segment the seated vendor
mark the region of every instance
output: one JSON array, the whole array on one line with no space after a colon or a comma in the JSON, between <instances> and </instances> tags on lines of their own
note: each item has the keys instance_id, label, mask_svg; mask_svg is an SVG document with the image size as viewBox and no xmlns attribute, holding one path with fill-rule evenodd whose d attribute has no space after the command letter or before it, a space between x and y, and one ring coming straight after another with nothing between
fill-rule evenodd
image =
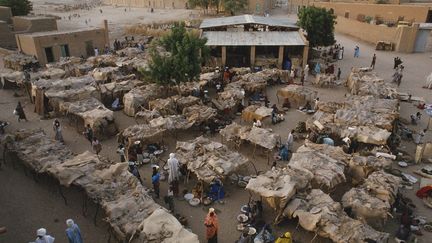
<instances>
[{"instance_id":1,"label":"seated vendor","mask_svg":"<svg viewBox=\"0 0 432 243\"><path fill-rule=\"evenodd\" d=\"M210 190L208 194L206 195L213 201L217 201L223 199L225 194L222 182L218 179L215 179L210 185Z\"/></svg>"},{"instance_id":2,"label":"seated vendor","mask_svg":"<svg viewBox=\"0 0 432 243\"><path fill-rule=\"evenodd\" d=\"M203 183L200 181L199 180L192 190L192 194L194 195L194 198L199 198L200 200L203 196Z\"/></svg>"},{"instance_id":3,"label":"seated vendor","mask_svg":"<svg viewBox=\"0 0 432 243\"><path fill-rule=\"evenodd\" d=\"M273 110L272 111L271 115L272 123L275 124L284 120L283 113L283 112L278 109L275 103L272 107Z\"/></svg>"}]
</instances>

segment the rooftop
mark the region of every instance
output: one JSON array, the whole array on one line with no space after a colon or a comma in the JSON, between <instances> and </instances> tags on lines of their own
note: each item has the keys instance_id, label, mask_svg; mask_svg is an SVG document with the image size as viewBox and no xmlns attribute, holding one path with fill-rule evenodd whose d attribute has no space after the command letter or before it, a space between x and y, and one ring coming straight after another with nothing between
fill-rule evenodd
<instances>
[{"instance_id":1,"label":"rooftop","mask_svg":"<svg viewBox=\"0 0 432 243\"><path fill-rule=\"evenodd\" d=\"M255 24L279 27L299 28L296 23L288 19L284 18L278 18L266 17L250 15L240 15L238 16L224 17L218 18L204 19L200 26L201 29L217 27L234 25Z\"/></svg>"},{"instance_id":2,"label":"rooftop","mask_svg":"<svg viewBox=\"0 0 432 243\"><path fill-rule=\"evenodd\" d=\"M21 34L19 35L27 36L38 37L55 35L70 34L83 32L90 31L98 31L96 30L102 31L105 29L101 27L91 27L93 28L88 28L72 30L54 31L37 32L31 33Z\"/></svg>"},{"instance_id":3,"label":"rooftop","mask_svg":"<svg viewBox=\"0 0 432 243\"><path fill-rule=\"evenodd\" d=\"M207 38L206 46L304 46L305 43L299 32L295 31L286 32L282 31L252 32L247 31L243 32L212 31L206 31L208 32L203 32L202 37Z\"/></svg>"}]
</instances>

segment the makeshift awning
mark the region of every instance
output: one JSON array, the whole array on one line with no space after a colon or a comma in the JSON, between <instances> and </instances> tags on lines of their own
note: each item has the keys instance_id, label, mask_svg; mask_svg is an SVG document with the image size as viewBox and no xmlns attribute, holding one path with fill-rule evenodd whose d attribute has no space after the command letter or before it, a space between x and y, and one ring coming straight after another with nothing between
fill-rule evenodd
<instances>
[{"instance_id":1,"label":"makeshift awning","mask_svg":"<svg viewBox=\"0 0 432 243\"><path fill-rule=\"evenodd\" d=\"M191 172L195 173L198 178L208 183L212 182L216 178L222 179L231 173L235 171L248 162L247 158L240 154L231 150L226 146L220 143L211 141L208 139L201 136L192 141L184 142L177 142L176 149L177 157L180 163L188 165L186 166Z\"/></svg>"},{"instance_id":2,"label":"makeshift awning","mask_svg":"<svg viewBox=\"0 0 432 243\"><path fill-rule=\"evenodd\" d=\"M299 32L295 31L290 31L286 32L282 31L244 31L240 32L222 31L205 31L201 36L207 39L206 45L209 46L304 46L306 45Z\"/></svg>"}]
</instances>

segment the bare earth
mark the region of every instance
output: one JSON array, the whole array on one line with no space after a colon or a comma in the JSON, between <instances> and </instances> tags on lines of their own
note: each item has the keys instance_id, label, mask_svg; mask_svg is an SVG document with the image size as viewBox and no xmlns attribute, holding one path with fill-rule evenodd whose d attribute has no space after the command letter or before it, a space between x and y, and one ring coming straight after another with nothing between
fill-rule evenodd
<instances>
[{"instance_id":1,"label":"bare earth","mask_svg":"<svg viewBox=\"0 0 432 243\"><path fill-rule=\"evenodd\" d=\"M82 216L82 194L75 189L64 191L68 201L67 206L60 196L55 182L40 178L36 183L30 173L26 176L20 166L12 166L16 161L9 159L0 174L0 225L8 227L8 232L0 237L0 242L28 242L34 239L36 229L46 227L49 233L55 237L57 242L67 242L64 231L65 227L64 221L68 218L74 218L81 228L85 242L98 243L108 242L107 226L100 220L103 215L99 214L98 227L93 226L94 205L89 207L87 217ZM404 78L399 90L423 97L430 103L432 102L432 91L421 88L427 75L431 72L431 64L430 53L414 54L398 54L391 52L378 52L370 45L362 43L345 36L338 35L336 40L345 47L345 59L336 63L342 70L342 77L346 78L351 67L369 66L373 53L377 54L376 72L389 81L393 71L393 58L397 55L401 57L405 66ZM114 28L113 32L119 34L124 25L142 21L148 23L172 19L187 18L191 10L165 10L151 14L145 9L133 9L125 15L124 9L116 9L110 6L103 6L101 15L98 8L88 11L80 12L81 19L59 20L59 28L76 28L85 27L84 18L91 18L91 24L97 25L106 17ZM53 137L52 120L41 120L33 111L33 107L26 96L15 98L10 90L0 90L0 119L12 122L6 130L11 132L20 128L41 128ZM248 202L249 194L235 185L230 185L228 179L225 185L228 195L224 204L215 204L221 224L221 228L218 237L220 242L234 242L239 236L236 218L242 205ZM201 242L205 242L205 230L203 223L207 208L201 207L191 207L184 201L176 200L175 207L177 212L187 217L191 230L199 236ZM77 154L91 149L89 143L65 120L60 120L63 125L63 134L66 144ZM298 121L306 120L308 116L292 109L287 113L285 122L270 127L285 139L289 131L295 127ZM310 242L314 234L301 229L295 229L297 222L286 222L274 227L276 234L290 230L297 242ZM259 150L254 159L251 155L252 147L244 144L240 151L252 161L260 172L270 169L263 152ZM318 91L321 100L342 100L346 91L345 87L329 88L312 88ZM415 195L418 184L410 191L405 190L404 194L410 196L417 208L416 213L432 220L432 214ZM103 148L102 155L113 160L118 160L118 155L114 153L117 145L116 137L102 142ZM19 99L24 105L29 122L18 123L12 113ZM115 112L116 122L121 130L135 123L133 119L126 116L121 112ZM401 103L401 117L407 118L418 110L411 104ZM150 167L142 166L140 171L146 185L150 187ZM198 131L178 135L178 140L187 140L199 135ZM267 90L271 103L277 103L275 94L278 87L273 87ZM413 155L416 147L412 144L404 142L402 149ZM396 222L390 221L384 230L393 234L397 226ZM270 223L274 216L272 210L266 206L264 210L266 219ZM175 139L169 137L165 140L170 151L175 150ZM360 46L360 58L354 59L353 52L355 44ZM424 117L416 129L425 128L427 124L427 115L423 113ZM34 0L37 11L44 11L42 7L45 1ZM432 234L423 231L425 235L420 238L419 242L428 242ZM167 193L166 182L161 185L162 198ZM181 188L191 189L195 181L191 181L186 185L182 184ZM254 173L251 166L241 173L245 175ZM432 132L428 131L425 141L432 141ZM69 12L65 13L49 12L59 16L69 16ZM330 242L319 237L313 242ZM405 171L412 171L415 167L408 167ZM220 136L211 138L220 141ZM303 142L297 141L295 148ZM163 202L159 200L160 205L165 206ZM307 86L312 87L308 81Z\"/></svg>"}]
</instances>

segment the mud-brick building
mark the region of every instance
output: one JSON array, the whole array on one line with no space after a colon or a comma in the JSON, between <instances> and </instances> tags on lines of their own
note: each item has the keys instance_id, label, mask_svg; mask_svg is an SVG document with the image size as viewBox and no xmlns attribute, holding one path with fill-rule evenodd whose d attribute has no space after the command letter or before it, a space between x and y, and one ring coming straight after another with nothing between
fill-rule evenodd
<instances>
[{"instance_id":1,"label":"mud-brick building","mask_svg":"<svg viewBox=\"0 0 432 243\"><path fill-rule=\"evenodd\" d=\"M34 55L42 65L43 64L59 61L61 57L73 56L80 57L86 57L94 55L95 48L99 49L101 54L106 46L109 45L108 30L107 22L105 20L105 26L100 28L91 28L63 31L57 31L39 32L27 34L22 34L16 35L16 40L19 51L21 51L25 54L30 55Z\"/></svg>"},{"instance_id":2,"label":"mud-brick building","mask_svg":"<svg viewBox=\"0 0 432 243\"><path fill-rule=\"evenodd\" d=\"M267 67L275 67L282 68L285 63L289 62L295 67L306 65L308 54L309 44L299 27L295 23L287 19L275 18L247 15L236 16L219 18L205 19L200 26L201 32L201 37L207 39L206 45L210 47L211 51L211 60L209 65L239 67L252 67L256 66Z\"/></svg>"}]
</instances>

